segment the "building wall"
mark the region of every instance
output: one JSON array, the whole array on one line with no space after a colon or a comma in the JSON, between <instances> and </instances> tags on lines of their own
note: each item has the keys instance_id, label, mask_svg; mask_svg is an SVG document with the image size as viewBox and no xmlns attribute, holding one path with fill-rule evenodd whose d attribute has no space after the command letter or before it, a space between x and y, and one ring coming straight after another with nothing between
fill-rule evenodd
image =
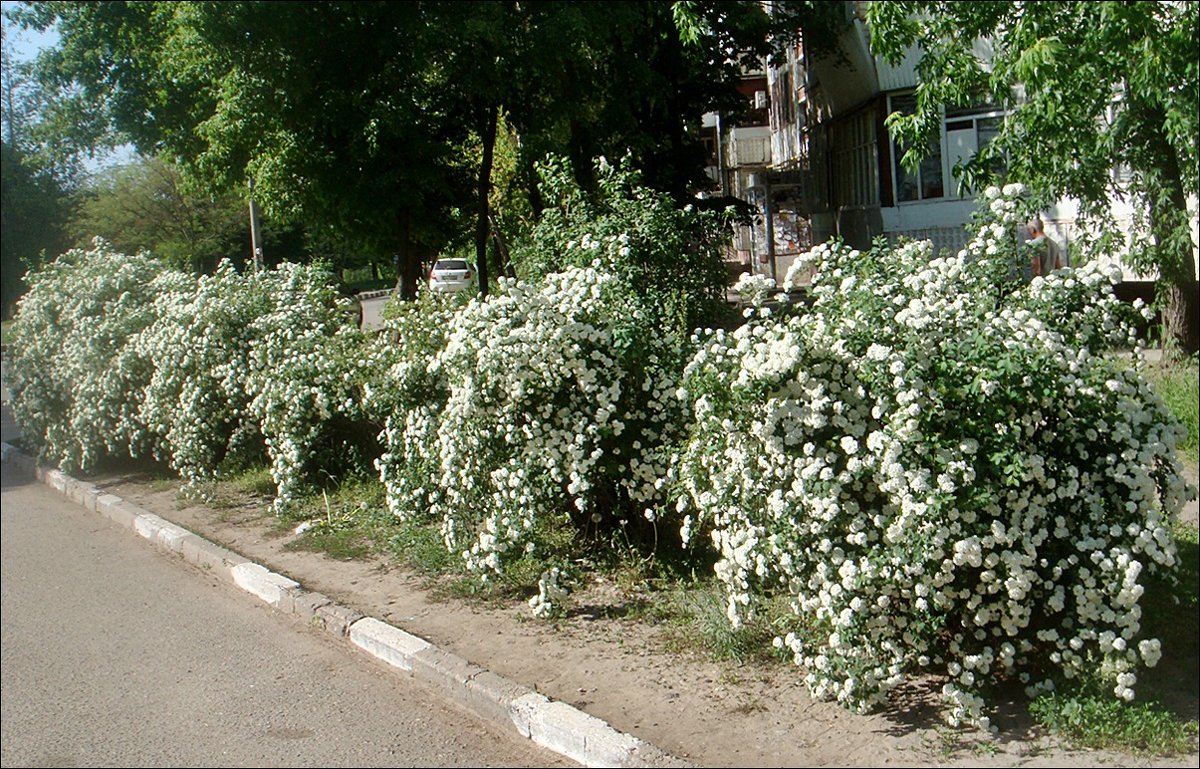
<instances>
[{"instance_id":1,"label":"building wall","mask_svg":"<svg viewBox=\"0 0 1200 769\"><path fill-rule=\"evenodd\" d=\"M896 162L902 151L887 133L884 121L916 84L919 55L914 49L895 67L872 56L861 3L844 4L850 24L839 40L845 61L807 61L802 44L787 51L783 61L746 79L744 93L765 108L754 121L762 126L723 131L728 164L726 192L762 206L761 195L750 192L751 174L772 184L772 210L782 212L792 235L782 246L776 236L776 259L790 255L807 236L806 248L835 236L863 249L876 237L930 239L938 251L958 252L967 240L966 227L975 208L973 191L964 187L953 171L969 159L998 131L1003 112L985 107L948 111L943 120L937 146L939 154L916 175ZM1078 207L1068 200L1042 213L1048 234L1068 248L1079 240ZM765 272L766 255L765 228L761 220L758 228L743 227L735 239L736 258L756 272ZM1132 230L1132 213L1117 203L1113 212L1120 226ZM940 176L935 185L922 185L925 170ZM975 43L976 53L984 58L991 52L986 42ZM1194 238L1197 230L1194 199L1192 205Z\"/></svg>"}]
</instances>

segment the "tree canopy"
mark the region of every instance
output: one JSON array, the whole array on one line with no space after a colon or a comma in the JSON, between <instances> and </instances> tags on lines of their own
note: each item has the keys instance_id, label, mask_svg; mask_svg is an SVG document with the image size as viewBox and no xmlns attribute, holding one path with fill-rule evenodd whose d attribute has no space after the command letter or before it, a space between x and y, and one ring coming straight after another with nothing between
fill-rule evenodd
<instances>
[{"instance_id":1,"label":"tree canopy","mask_svg":"<svg viewBox=\"0 0 1200 769\"><path fill-rule=\"evenodd\" d=\"M1145 211L1151 239L1134 268L1157 271L1164 296L1164 333L1188 354L1200 346L1195 255L1187 204L1200 193L1198 166L1200 139L1200 46L1196 2L932 2L921 0L871 4L868 12L873 50L897 63L914 44L921 49L916 113L889 117L889 126L917 153L940 125L942 106L1003 105L1009 109L1000 134L964 171L976 187L992 173L1001 157L1008 176L1042 193L1044 205L1061 196L1078 198L1087 213L1102 214L1115 199L1128 198Z\"/></svg>"},{"instance_id":2,"label":"tree canopy","mask_svg":"<svg viewBox=\"0 0 1200 769\"><path fill-rule=\"evenodd\" d=\"M98 174L78 192L77 214L71 219L69 231L76 246L87 247L95 236L103 237L116 251L131 254L147 249L173 268L199 272L211 271L221 259L237 252L248 239L247 210L240 198L229 193L217 196L194 192L188 188L177 168L163 159L151 158L113 167Z\"/></svg>"},{"instance_id":3,"label":"tree canopy","mask_svg":"<svg viewBox=\"0 0 1200 769\"><path fill-rule=\"evenodd\" d=\"M24 2L16 17L39 30L55 25L60 43L41 57L38 70L46 87L73 88L82 143L122 134L147 155L163 154L213 191L244 189L251 177L265 216L320 224L367 249L400 254L406 284L415 285L420 259L467 234L474 219L486 236L493 144L497 132L511 131L519 148L520 178L535 214L538 208L534 163L551 151L566 156L586 175L595 156L631 157L650 185L684 199L704 179L700 137L691 128L711 109L735 110L744 101L737 92L739 58L767 52L772 21L760 3L744 1L699 4L706 46L688 46L680 40L671 4L655 2L304 2Z\"/></svg>"}]
</instances>

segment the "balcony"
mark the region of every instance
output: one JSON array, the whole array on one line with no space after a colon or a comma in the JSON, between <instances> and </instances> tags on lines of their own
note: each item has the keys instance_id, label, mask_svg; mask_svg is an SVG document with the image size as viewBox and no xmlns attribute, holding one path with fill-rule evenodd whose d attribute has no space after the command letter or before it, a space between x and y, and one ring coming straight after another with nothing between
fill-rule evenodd
<instances>
[{"instance_id":1,"label":"balcony","mask_svg":"<svg viewBox=\"0 0 1200 769\"><path fill-rule=\"evenodd\" d=\"M765 166L771 163L771 132L769 126L735 127L730 131L728 145L728 165L733 168L752 166Z\"/></svg>"}]
</instances>

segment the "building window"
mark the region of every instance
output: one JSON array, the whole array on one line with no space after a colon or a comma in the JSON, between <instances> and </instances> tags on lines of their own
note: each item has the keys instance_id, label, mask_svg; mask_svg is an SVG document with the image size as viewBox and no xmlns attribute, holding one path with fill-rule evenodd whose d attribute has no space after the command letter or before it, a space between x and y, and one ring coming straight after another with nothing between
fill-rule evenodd
<instances>
[{"instance_id":1,"label":"building window","mask_svg":"<svg viewBox=\"0 0 1200 769\"><path fill-rule=\"evenodd\" d=\"M831 148L833 206L861 207L879 204L878 192L879 188L877 148L875 128L875 117L873 111L864 110L837 122Z\"/></svg>"},{"instance_id":2,"label":"building window","mask_svg":"<svg viewBox=\"0 0 1200 769\"><path fill-rule=\"evenodd\" d=\"M897 202L909 202L941 198L945 196L943 165L940 137L934 137L930 142L929 148L918 169L914 173L903 166L902 159L909 146L893 139L893 162ZM889 100L890 112L898 112L905 115L915 113L916 100L914 94L892 95Z\"/></svg>"},{"instance_id":3,"label":"building window","mask_svg":"<svg viewBox=\"0 0 1200 769\"><path fill-rule=\"evenodd\" d=\"M993 105L982 105L974 108L948 110L945 118L946 142L946 154L949 167L953 169L966 164L993 141L1000 132L1003 124L1003 111ZM1006 161L1002 158L995 158L987 170L997 179L1002 178L1006 170ZM964 185L957 178L951 181L951 195L966 196L975 191Z\"/></svg>"}]
</instances>

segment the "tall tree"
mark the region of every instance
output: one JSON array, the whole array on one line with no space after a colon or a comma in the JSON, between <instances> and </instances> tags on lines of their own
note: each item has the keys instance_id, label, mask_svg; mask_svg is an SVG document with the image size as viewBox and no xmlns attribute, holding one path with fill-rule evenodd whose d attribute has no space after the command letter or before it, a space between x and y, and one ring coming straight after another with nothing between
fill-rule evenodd
<instances>
[{"instance_id":1,"label":"tall tree","mask_svg":"<svg viewBox=\"0 0 1200 769\"><path fill-rule=\"evenodd\" d=\"M212 195L190 188L180 171L171 163L161 158L150 158L107 169L97 175L79 190L77 211L70 221L69 230L77 246L85 245L95 236L105 237L118 251L131 254L146 249L175 268L202 272L212 270L219 260L245 250L243 244L248 242L248 218L245 203L235 194Z\"/></svg>"},{"instance_id":2,"label":"tall tree","mask_svg":"<svg viewBox=\"0 0 1200 769\"><path fill-rule=\"evenodd\" d=\"M1158 273L1166 340L1189 356L1200 347L1196 261L1187 205L1200 194L1198 167L1200 139L1200 52L1196 2L907 2L872 3L868 12L873 49L896 63L914 43L921 48L916 112L910 116L893 115L888 123L911 147L921 148L940 125L942 106L967 106L988 101L1010 108L1001 133L965 170L976 185L989 177L995 159L1004 158L1008 175L1045 194L1042 204L1061 196L1079 198L1087 212L1102 216L1114 199L1129 197L1146 210L1151 241L1132 267Z\"/></svg>"},{"instance_id":3,"label":"tall tree","mask_svg":"<svg viewBox=\"0 0 1200 769\"><path fill-rule=\"evenodd\" d=\"M458 120L470 126L479 144L475 239L482 288L486 289L487 262L484 255L489 223L488 192L499 117L504 116L504 130L516 136L533 210L539 210L534 164L550 153L568 155L586 185L597 155L628 156L652 186L672 193L682 204L706 182L700 137L690 129L704 112L719 109L732 112L745 103L737 88L740 58L754 59L768 50L770 18L759 2L706 2L703 9L723 35L710 46L691 47L681 44L668 4L649 2L576 3L485 1L427 4L430 21L445 33L436 37L437 58L455 95Z\"/></svg>"},{"instance_id":4,"label":"tall tree","mask_svg":"<svg viewBox=\"0 0 1200 769\"><path fill-rule=\"evenodd\" d=\"M57 183L53 176L37 168L34 160L13 146L5 139L2 145L2 159L0 165L0 265L3 317L9 317L17 300L25 290L23 277L28 268L35 266L45 256L52 257L66 248L65 225L71 210L69 196Z\"/></svg>"},{"instance_id":5,"label":"tall tree","mask_svg":"<svg viewBox=\"0 0 1200 769\"><path fill-rule=\"evenodd\" d=\"M70 213L70 190L77 178L78 160L72 153L64 152L62 143L40 144L46 116L53 114L54 94L47 95L37 88L28 63L19 61L13 56L11 30L6 17L0 47L0 136L3 140L0 203L0 302L4 317L8 317L24 288L22 279L27 269L41 259L43 254L55 255L66 246L64 225Z\"/></svg>"},{"instance_id":6,"label":"tall tree","mask_svg":"<svg viewBox=\"0 0 1200 769\"><path fill-rule=\"evenodd\" d=\"M239 2L54 2L26 4L22 20L40 29L55 24L61 42L41 63L42 75L51 83L75 86L84 102L81 108L100 112L145 154L164 154L177 160L188 175L214 191L245 190L251 177L264 214L281 222L302 219L333 228L363 249L399 253L404 290L412 296L420 276L420 258L445 240L451 209L473 189L471 174L457 160L468 130L447 120L445 77L428 57L433 30L423 23L421 4L374 2L289 3Z\"/></svg>"}]
</instances>

